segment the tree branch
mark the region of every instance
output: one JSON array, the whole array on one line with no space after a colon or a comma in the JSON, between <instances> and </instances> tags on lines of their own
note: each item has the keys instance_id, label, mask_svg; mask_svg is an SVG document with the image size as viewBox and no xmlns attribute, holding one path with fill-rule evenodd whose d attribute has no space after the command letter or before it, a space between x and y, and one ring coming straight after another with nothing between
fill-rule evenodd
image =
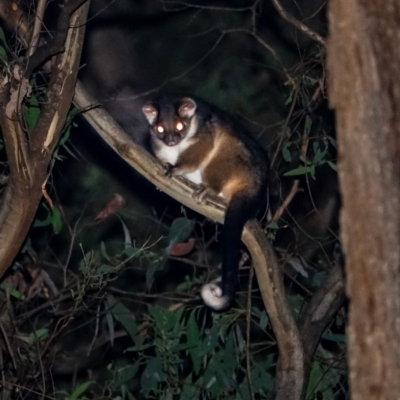
<instances>
[{"instance_id":1,"label":"tree branch","mask_svg":"<svg viewBox=\"0 0 400 400\"><path fill-rule=\"evenodd\" d=\"M330 272L321 286L313 295L304 312L300 320L299 325L305 353L305 376L308 377L313 357L321 336L327 325L336 314L343 304L345 297L345 291L344 276L340 265L336 264Z\"/></svg>"},{"instance_id":2,"label":"tree branch","mask_svg":"<svg viewBox=\"0 0 400 400\"><path fill-rule=\"evenodd\" d=\"M276 390L276 400L296 400L301 398L304 382L304 358L302 342L298 330L285 294L282 274L276 256L259 223L255 220L251 220L246 224L242 235L242 239L251 255L265 307L269 316L279 346L279 357L277 369ZM93 108L96 104L84 89L83 85L78 82L76 88L74 102L77 107L84 111L83 115L104 140L129 164L148 180L155 184L158 188L186 206L215 221L222 222L224 218L224 206L217 200L212 199L204 204L198 204L192 199L191 195L196 187L183 178L168 178L160 164L147 152L137 144L120 128L106 111L98 107Z\"/></svg>"},{"instance_id":3,"label":"tree branch","mask_svg":"<svg viewBox=\"0 0 400 400\"><path fill-rule=\"evenodd\" d=\"M66 116L71 104L79 63L88 6L87 4L72 15L71 23L79 28L69 29L66 42L66 51L57 56L50 80L47 94L48 102L43 108L36 126L32 134L32 140L27 147L21 139L21 128L16 121L9 119L5 112L5 104L10 96L5 91L1 95L0 122L5 142L10 171L10 179L0 205L0 277L4 274L22 245L42 197L42 184L46 181L49 166L54 148L59 138ZM8 21L13 26L16 20ZM27 28L22 31L28 32ZM7 85L4 90L10 87Z\"/></svg>"},{"instance_id":4,"label":"tree branch","mask_svg":"<svg viewBox=\"0 0 400 400\"><path fill-rule=\"evenodd\" d=\"M29 41L31 36L28 18L21 7L13 0L2 0L0 3L0 18L4 20L7 24L13 28L16 33L18 39L20 40L24 47L28 47Z\"/></svg>"},{"instance_id":5,"label":"tree branch","mask_svg":"<svg viewBox=\"0 0 400 400\"><path fill-rule=\"evenodd\" d=\"M50 57L64 51L64 46L66 42L68 32L70 32L70 26L76 26L72 23L70 23L72 13L84 3L88 0L65 0L57 22L57 30L51 40L43 46L38 47L34 53L26 60L25 77L29 78L34 70L36 68Z\"/></svg>"},{"instance_id":6,"label":"tree branch","mask_svg":"<svg viewBox=\"0 0 400 400\"><path fill-rule=\"evenodd\" d=\"M276 9L283 19L284 19L293 25L298 29L302 31L305 35L309 36L312 39L318 42L325 47L326 47L326 43L322 36L312 30L304 24L295 18L286 11L278 0L272 0L272 2Z\"/></svg>"}]
</instances>

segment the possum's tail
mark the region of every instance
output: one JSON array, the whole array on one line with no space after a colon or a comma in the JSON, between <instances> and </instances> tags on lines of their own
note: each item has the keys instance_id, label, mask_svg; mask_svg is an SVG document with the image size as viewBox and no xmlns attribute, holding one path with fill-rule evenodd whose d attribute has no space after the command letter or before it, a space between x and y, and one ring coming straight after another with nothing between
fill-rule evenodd
<instances>
[{"instance_id":1,"label":"possum's tail","mask_svg":"<svg viewBox=\"0 0 400 400\"><path fill-rule=\"evenodd\" d=\"M224 225L222 232L222 281L221 285L211 284L204 285L201 290L201 296L205 304L216 311L223 311L230 307L234 299L238 283L241 239L243 228L246 222L256 214L258 203L259 200L242 193L237 193L232 197L226 212Z\"/></svg>"}]
</instances>

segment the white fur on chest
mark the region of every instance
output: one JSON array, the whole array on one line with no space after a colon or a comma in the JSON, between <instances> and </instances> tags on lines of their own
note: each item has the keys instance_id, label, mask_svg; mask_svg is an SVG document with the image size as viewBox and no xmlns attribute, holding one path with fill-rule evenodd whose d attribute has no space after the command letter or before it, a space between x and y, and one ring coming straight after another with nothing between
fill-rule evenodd
<instances>
[{"instance_id":1,"label":"white fur on chest","mask_svg":"<svg viewBox=\"0 0 400 400\"><path fill-rule=\"evenodd\" d=\"M168 146L162 142L160 143L156 153L157 157L158 158L164 163L168 163L172 165L175 165L177 161L179 156L189 145L188 141L186 140L181 141L178 145L172 146Z\"/></svg>"},{"instance_id":2,"label":"white fur on chest","mask_svg":"<svg viewBox=\"0 0 400 400\"><path fill-rule=\"evenodd\" d=\"M157 150L156 154L159 159L164 163L168 163L172 165L175 165L177 161L180 154L188 148L191 144L189 139L185 139L176 146L168 146L162 142ZM182 175L189 180L196 184L202 184L203 180L202 179L201 172L199 169Z\"/></svg>"},{"instance_id":3,"label":"white fur on chest","mask_svg":"<svg viewBox=\"0 0 400 400\"><path fill-rule=\"evenodd\" d=\"M178 159L180 154L193 144L193 138L197 132L198 126L198 121L196 115L191 120L189 131L186 136L178 145L174 146L168 146L163 142L159 142L157 147L156 154L157 158L161 160L164 163L168 163L174 166ZM201 168L194 171L184 174L183 175L184 177L194 183L199 185L203 183Z\"/></svg>"}]
</instances>

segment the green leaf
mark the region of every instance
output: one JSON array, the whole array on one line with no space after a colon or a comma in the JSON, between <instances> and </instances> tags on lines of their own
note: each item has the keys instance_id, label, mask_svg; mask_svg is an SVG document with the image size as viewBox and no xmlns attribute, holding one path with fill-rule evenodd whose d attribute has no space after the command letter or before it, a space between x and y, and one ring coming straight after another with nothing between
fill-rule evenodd
<instances>
[{"instance_id":1,"label":"green leaf","mask_svg":"<svg viewBox=\"0 0 400 400\"><path fill-rule=\"evenodd\" d=\"M289 105L293 100L292 96L293 92L294 91L292 91L289 96L286 100L284 104L285 105Z\"/></svg>"},{"instance_id":2,"label":"green leaf","mask_svg":"<svg viewBox=\"0 0 400 400\"><path fill-rule=\"evenodd\" d=\"M0 288L5 290L5 291L9 293L9 295L19 300L24 300L25 298L25 296L20 292L16 289L10 286L8 282L5 280L0 284Z\"/></svg>"},{"instance_id":3,"label":"green leaf","mask_svg":"<svg viewBox=\"0 0 400 400\"><path fill-rule=\"evenodd\" d=\"M277 222L275 221L271 221L267 226L268 229L275 230L279 229L279 226Z\"/></svg>"},{"instance_id":4,"label":"green leaf","mask_svg":"<svg viewBox=\"0 0 400 400\"><path fill-rule=\"evenodd\" d=\"M94 252L92 251L90 251L85 254L84 255L83 259L80 261L79 266L79 270L86 272L84 273L88 273L90 272L90 268L92 264L94 256Z\"/></svg>"},{"instance_id":5,"label":"green leaf","mask_svg":"<svg viewBox=\"0 0 400 400\"><path fill-rule=\"evenodd\" d=\"M148 289L152 286L154 279L154 275L156 272L164 269L168 261L164 258L160 257L158 258L153 260L153 262L147 267L146 272L146 285Z\"/></svg>"},{"instance_id":6,"label":"green leaf","mask_svg":"<svg viewBox=\"0 0 400 400\"><path fill-rule=\"evenodd\" d=\"M23 108L24 116L27 123L29 129L32 130L34 129L39 118L40 114L40 109L39 107L31 106L24 105Z\"/></svg>"},{"instance_id":7,"label":"green leaf","mask_svg":"<svg viewBox=\"0 0 400 400\"><path fill-rule=\"evenodd\" d=\"M186 241L193 230L195 223L194 221L183 217L178 217L180 218L175 219L172 224L168 236L169 246Z\"/></svg>"},{"instance_id":8,"label":"green leaf","mask_svg":"<svg viewBox=\"0 0 400 400\"><path fill-rule=\"evenodd\" d=\"M41 328L29 334L29 338L33 340L39 340L44 339L48 337L49 331L47 328Z\"/></svg>"},{"instance_id":9,"label":"green leaf","mask_svg":"<svg viewBox=\"0 0 400 400\"><path fill-rule=\"evenodd\" d=\"M313 166L301 166L299 167L294 169L286 172L285 174L284 172L284 176L296 176L308 174L308 173L311 174Z\"/></svg>"},{"instance_id":10,"label":"green leaf","mask_svg":"<svg viewBox=\"0 0 400 400\"><path fill-rule=\"evenodd\" d=\"M192 288L196 283L192 281L191 281L189 276L185 276L185 281L181 283L176 287L176 291L183 292L181 291L186 291Z\"/></svg>"},{"instance_id":11,"label":"green leaf","mask_svg":"<svg viewBox=\"0 0 400 400\"><path fill-rule=\"evenodd\" d=\"M116 373L116 378L113 383L113 385L114 389L118 390L121 386L129 381L135 377L139 368L140 363L139 359L135 364L126 366L117 370Z\"/></svg>"},{"instance_id":12,"label":"green leaf","mask_svg":"<svg viewBox=\"0 0 400 400\"><path fill-rule=\"evenodd\" d=\"M267 393L272 393L274 385L274 380L272 376L269 372L269 370L271 367L273 359L273 355L269 355L264 362L258 363L254 365L251 371L252 381L253 387L257 388L258 392L265 395L262 397L266 397Z\"/></svg>"},{"instance_id":13,"label":"green leaf","mask_svg":"<svg viewBox=\"0 0 400 400\"><path fill-rule=\"evenodd\" d=\"M7 62L7 53L4 47L2 46L0 46L0 59L5 65Z\"/></svg>"},{"instance_id":14,"label":"green leaf","mask_svg":"<svg viewBox=\"0 0 400 400\"><path fill-rule=\"evenodd\" d=\"M115 267L107 265L102 265L96 269L96 273L99 274L107 274L115 272Z\"/></svg>"},{"instance_id":15,"label":"green leaf","mask_svg":"<svg viewBox=\"0 0 400 400\"><path fill-rule=\"evenodd\" d=\"M158 384L166 380L166 375L163 369L161 361L158 357L154 357L149 360L145 369L142 374L141 379L141 383L142 391L145 397L149 396L150 392L158 393Z\"/></svg>"},{"instance_id":16,"label":"green leaf","mask_svg":"<svg viewBox=\"0 0 400 400\"><path fill-rule=\"evenodd\" d=\"M63 224L63 222L61 214L58 208L54 207L51 210L51 223L53 227L54 233L57 234L61 231Z\"/></svg>"},{"instance_id":17,"label":"green leaf","mask_svg":"<svg viewBox=\"0 0 400 400\"><path fill-rule=\"evenodd\" d=\"M109 308L115 319L121 323L127 332L134 342L136 342L136 337L138 333L138 328L134 314L124 305L115 299L112 295L108 295L107 300Z\"/></svg>"},{"instance_id":18,"label":"green leaf","mask_svg":"<svg viewBox=\"0 0 400 400\"><path fill-rule=\"evenodd\" d=\"M68 398L68 400L77 400L88 388L92 382L90 381L88 381L77 386L72 394Z\"/></svg>"},{"instance_id":19,"label":"green leaf","mask_svg":"<svg viewBox=\"0 0 400 400\"><path fill-rule=\"evenodd\" d=\"M322 151L319 149L318 149L314 156L313 161L313 163L318 164L323 160L327 153L327 150Z\"/></svg>"},{"instance_id":20,"label":"green leaf","mask_svg":"<svg viewBox=\"0 0 400 400\"><path fill-rule=\"evenodd\" d=\"M70 127L69 127L62 136L59 142L59 145L62 146L67 142L70 137Z\"/></svg>"},{"instance_id":21,"label":"green leaf","mask_svg":"<svg viewBox=\"0 0 400 400\"><path fill-rule=\"evenodd\" d=\"M313 362L313 364L311 370L307 387L307 394L306 398L311 398L310 396L312 395L319 385L320 384L324 374L324 372L319 362Z\"/></svg>"},{"instance_id":22,"label":"green leaf","mask_svg":"<svg viewBox=\"0 0 400 400\"><path fill-rule=\"evenodd\" d=\"M187 325L186 330L187 337L188 351L191 357L195 374L199 374L201 366L202 360L201 354L199 353L198 348L200 341L200 334L197 323L196 314L194 310L190 315Z\"/></svg>"},{"instance_id":23,"label":"green leaf","mask_svg":"<svg viewBox=\"0 0 400 400\"><path fill-rule=\"evenodd\" d=\"M101 242L101 246L100 244L101 249L101 253L105 259L106 258L109 262L110 261L110 257L108 256L105 244L102 240Z\"/></svg>"},{"instance_id":24,"label":"green leaf","mask_svg":"<svg viewBox=\"0 0 400 400\"><path fill-rule=\"evenodd\" d=\"M183 308L176 310L172 311L166 310L158 306L149 307L149 313L155 323L155 327L165 334L167 333L183 331L183 327L181 322L184 310Z\"/></svg>"},{"instance_id":25,"label":"green leaf","mask_svg":"<svg viewBox=\"0 0 400 400\"><path fill-rule=\"evenodd\" d=\"M0 26L0 41L6 50L10 52L10 50L8 46L8 45L4 32L4 31Z\"/></svg>"},{"instance_id":26,"label":"green leaf","mask_svg":"<svg viewBox=\"0 0 400 400\"><path fill-rule=\"evenodd\" d=\"M40 220L36 219L33 226L36 227L45 227L51 225L52 225L55 234L57 234L61 231L63 224L62 217L60 212L57 207L50 208L46 205L44 205L48 212L47 216L44 220Z\"/></svg>"},{"instance_id":27,"label":"green leaf","mask_svg":"<svg viewBox=\"0 0 400 400\"><path fill-rule=\"evenodd\" d=\"M43 220L35 219L33 226L34 227L45 227L50 225L51 223L52 218L51 213L51 209L44 203L42 203L44 208L47 210L47 215L45 219Z\"/></svg>"},{"instance_id":28,"label":"green leaf","mask_svg":"<svg viewBox=\"0 0 400 400\"><path fill-rule=\"evenodd\" d=\"M181 394L179 400L194 400L199 398L196 394L196 393L198 389L194 383L193 384L193 379L192 374L189 374L185 380Z\"/></svg>"}]
</instances>

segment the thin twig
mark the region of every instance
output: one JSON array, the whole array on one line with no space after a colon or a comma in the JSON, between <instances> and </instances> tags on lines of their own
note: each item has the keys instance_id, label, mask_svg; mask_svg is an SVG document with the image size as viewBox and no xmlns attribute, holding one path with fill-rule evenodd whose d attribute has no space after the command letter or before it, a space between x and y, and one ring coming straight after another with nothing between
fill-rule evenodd
<instances>
[{"instance_id":1,"label":"thin twig","mask_svg":"<svg viewBox=\"0 0 400 400\"><path fill-rule=\"evenodd\" d=\"M289 193L282 204L276 211L272 219L272 221L278 221L281 217L283 213L286 209L294 197L298 190L299 185L299 181L297 178L293 183L292 187Z\"/></svg>"},{"instance_id":2,"label":"thin twig","mask_svg":"<svg viewBox=\"0 0 400 400\"><path fill-rule=\"evenodd\" d=\"M305 35L309 36L312 39L318 42L325 47L326 47L326 43L324 38L320 35L312 30L307 26L295 18L286 11L280 3L279 0L272 0L272 2L276 9L283 19L284 19L293 25L298 29L302 31Z\"/></svg>"},{"instance_id":3,"label":"thin twig","mask_svg":"<svg viewBox=\"0 0 400 400\"><path fill-rule=\"evenodd\" d=\"M19 324L24 322L31 317L37 313L41 311L51 307L58 303L63 302L63 301L71 298L71 294L70 293L62 295L55 299L53 299L35 308L26 313L19 316L18 319L20 321Z\"/></svg>"},{"instance_id":4,"label":"thin twig","mask_svg":"<svg viewBox=\"0 0 400 400\"><path fill-rule=\"evenodd\" d=\"M297 86L295 92L289 112L284 124L284 125L279 142L271 162L271 169L273 165L274 165L277 158L278 154L281 150L281 148L289 122L291 118L294 108L296 104L298 95L300 90Z\"/></svg>"},{"instance_id":5,"label":"thin twig","mask_svg":"<svg viewBox=\"0 0 400 400\"><path fill-rule=\"evenodd\" d=\"M73 229L70 228L71 239L68 251L67 257L65 263L61 266L63 271L63 287L66 288L67 284L67 271L70 260L72 255L73 249L73 248L77 234L77 230L79 222L80 222L80 217L76 222Z\"/></svg>"},{"instance_id":6,"label":"thin twig","mask_svg":"<svg viewBox=\"0 0 400 400\"><path fill-rule=\"evenodd\" d=\"M268 44L265 40L265 39L260 36L257 32L253 32L247 31L249 33L264 47L268 50L279 64L285 75L287 79L287 81L285 84L295 85L295 81L290 75L287 70L282 63L281 59L278 56L276 52L273 48L273 47Z\"/></svg>"},{"instance_id":7,"label":"thin twig","mask_svg":"<svg viewBox=\"0 0 400 400\"><path fill-rule=\"evenodd\" d=\"M101 303L99 303L97 307L96 318L96 323L95 330L92 341L89 347L87 352L87 356L89 356L92 350L97 339L99 330L100 312Z\"/></svg>"}]
</instances>

